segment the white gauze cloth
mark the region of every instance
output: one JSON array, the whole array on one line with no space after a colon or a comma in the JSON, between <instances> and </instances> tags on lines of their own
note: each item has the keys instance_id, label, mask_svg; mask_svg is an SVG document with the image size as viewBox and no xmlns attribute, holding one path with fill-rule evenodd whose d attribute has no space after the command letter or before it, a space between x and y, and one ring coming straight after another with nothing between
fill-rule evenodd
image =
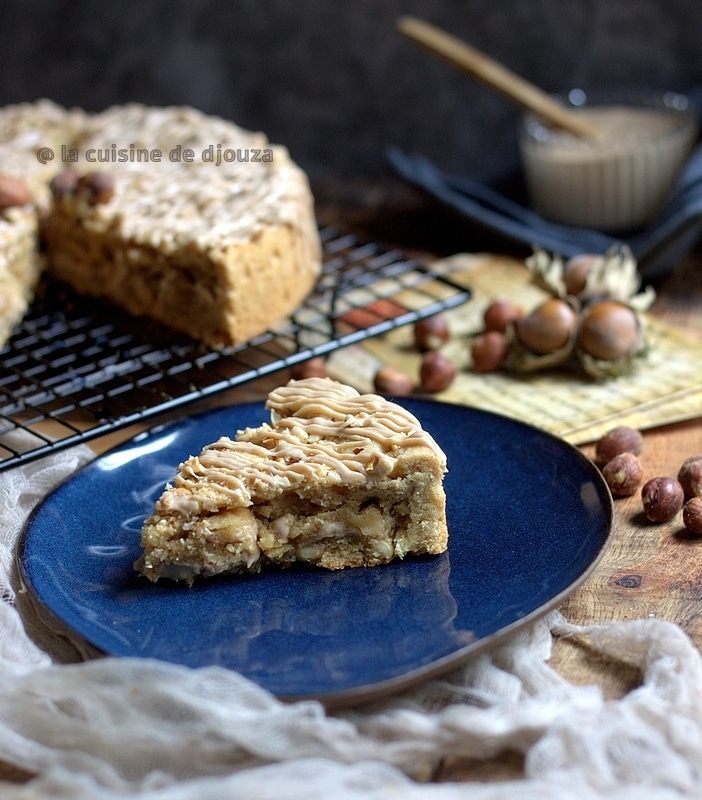
<instances>
[{"instance_id":1,"label":"white gauze cloth","mask_svg":"<svg viewBox=\"0 0 702 800\"><path fill-rule=\"evenodd\" d=\"M0 474L0 749L0 760L33 775L26 782L0 784L2 800L86 799L213 800L252 798L259 800L387 800L458 800L568 800L702 797L702 663L698 652L678 626L654 618L576 628L555 611L514 636L510 641L448 675L379 702L329 713L317 702L283 703L240 675L218 667L192 669L152 660L105 658L83 661L65 641L42 630L16 591L13 561L16 541L29 512L50 489L91 457L90 449L82 447ZM547 665L554 636L578 636L595 650L640 669L644 682L621 700L605 701L599 688L572 686ZM442 759L456 755L489 760L509 751L524 754L525 778L501 782L435 782L430 779Z\"/></svg>"}]
</instances>

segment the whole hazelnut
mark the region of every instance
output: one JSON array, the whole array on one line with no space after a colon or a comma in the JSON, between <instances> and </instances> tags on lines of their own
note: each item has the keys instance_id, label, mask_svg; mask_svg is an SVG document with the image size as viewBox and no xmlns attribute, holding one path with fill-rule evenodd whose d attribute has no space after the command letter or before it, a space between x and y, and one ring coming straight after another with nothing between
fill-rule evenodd
<instances>
[{"instance_id":1,"label":"whole hazelnut","mask_svg":"<svg viewBox=\"0 0 702 800\"><path fill-rule=\"evenodd\" d=\"M600 464L604 464L611 460L614 456L624 452L630 452L635 455L639 455L643 448L643 435L637 430L627 426L617 426L604 434L595 445L595 460Z\"/></svg>"},{"instance_id":2,"label":"whole hazelnut","mask_svg":"<svg viewBox=\"0 0 702 800\"><path fill-rule=\"evenodd\" d=\"M688 500L683 507L683 522L688 531L697 535L702 535L702 497L697 496Z\"/></svg>"},{"instance_id":3,"label":"whole hazelnut","mask_svg":"<svg viewBox=\"0 0 702 800\"><path fill-rule=\"evenodd\" d=\"M411 377L401 370L391 365L383 365L376 373L374 377L374 383L375 391L383 395L395 396L397 397L411 395L415 388L414 383Z\"/></svg>"},{"instance_id":4,"label":"whole hazelnut","mask_svg":"<svg viewBox=\"0 0 702 800\"><path fill-rule=\"evenodd\" d=\"M688 457L681 466L677 477L682 486L686 497L702 496L702 454Z\"/></svg>"},{"instance_id":5,"label":"whole hazelnut","mask_svg":"<svg viewBox=\"0 0 702 800\"><path fill-rule=\"evenodd\" d=\"M490 330L476 337L473 341L471 347L472 368L473 372L482 373L498 371L502 366L508 353L509 345L506 335L496 330Z\"/></svg>"},{"instance_id":6,"label":"whole hazelnut","mask_svg":"<svg viewBox=\"0 0 702 800\"><path fill-rule=\"evenodd\" d=\"M676 479L669 477L654 477L646 482L642 488L641 494L644 512L649 521L657 523L669 522L679 513L683 506L684 500L684 495L682 487Z\"/></svg>"},{"instance_id":7,"label":"whole hazelnut","mask_svg":"<svg viewBox=\"0 0 702 800\"><path fill-rule=\"evenodd\" d=\"M623 357L632 352L641 339L640 325L635 311L623 303L611 300L606 300L589 305L583 312L578 339L578 344L583 351L594 358L609 361Z\"/></svg>"},{"instance_id":8,"label":"whole hazelnut","mask_svg":"<svg viewBox=\"0 0 702 800\"><path fill-rule=\"evenodd\" d=\"M28 188L23 179L4 174L0 174L0 211L11 207L27 205L31 202L31 196Z\"/></svg>"},{"instance_id":9,"label":"whole hazelnut","mask_svg":"<svg viewBox=\"0 0 702 800\"><path fill-rule=\"evenodd\" d=\"M587 254L581 254L572 257L567 261L564 267L563 278L564 286L567 294L575 296L579 295L585 289L588 275L594 266L602 262L603 258L601 255Z\"/></svg>"},{"instance_id":10,"label":"whole hazelnut","mask_svg":"<svg viewBox=\"0 0 702 800\"><path fill-rule=\"evenodd\" d=\"M446 320L440 315L433 315L433 316L420 320L414 324L414 339L416 348L421 352L436 350L450 338L450 332Z\"/></svg>"},{"instance_id":11,"label":"whole hazelnut","mask_svg":"<svg viewBox=\"0 0 702 800\"><path fill-rule=\"evenodd\" d=\"M636 455L627 452L617 455L602 467L602 474L613 496L618 497L630 496L635 493L643 477L643 470Z\"/></svg>"},{"instance_id":12,"label":"whole hazelnut","mask_svg":"<svg viewBox=\"0 0 702 800\"><path fill-rule=\"evenodd\" d=\"M423 392L430 393L436 393L444 390L452 383L456 375L456 368L452 362L445 356L437 351L429 351L424 356L420 368L420 387Z\"/></svg>"},{"instance_id":13,"label":"whole hazelnut","mask_svg":"<svg viewBox=\"0 0 702 800\"><path fill-rule=\"evenodd\" d=\"M96 171L89 172L79 178L76 187L76 192L85 194L87 200L90 205L108 203L115 194L114 179L106 173Z\"/></svg>"},{"instance_id":14,"label":"whole hazelnut","mask_svg":"<svg viewBox=\"0 0 702 800\"><path fill-rule=\"evenodd\" d=\"M54 176L50 183L50 189L53 197L57 201L64 197L75 193L78 184L79 174L74 170L70 169L66 169Z\"/></svg>"},{"instance_id":15,"label":"whole hazelnut","mask_svg":"<svg viewBox=\"0 0 702 800\"><path fill-rule=\"evenodd\" d=\"M520 342L535 354L540 355L546 355L562 348L568 343L577 323L578 317L573 308L566 302L558 298L551 298L540 305L526 316L514 322L516 335Z\"/></svg>"},{"instance_id":16,"label":"whole hazelnut","mask_svg":"<svg viewBox=\"0 0 702 800\"><path fill-rule=\"evenodd\" d=\"M295 365L291 368L291 377L296 380L300 380L313 377L322 378L328 377L328 372L325 360L320 357L315 357Z\"/></svg>"},{"instance_id":17,"label":"whole hazelnut","mask_svg":"<svg viewBox=\"0 0 702 800\"><path fill-rule=\"evenodd\" d=\"M522 307L506 299L497 299L488 305L483 314L483 319L485 331L496 331L501 333L505 333L509 324L525 316L525 312Z\"/></svg>"}]
</instances>

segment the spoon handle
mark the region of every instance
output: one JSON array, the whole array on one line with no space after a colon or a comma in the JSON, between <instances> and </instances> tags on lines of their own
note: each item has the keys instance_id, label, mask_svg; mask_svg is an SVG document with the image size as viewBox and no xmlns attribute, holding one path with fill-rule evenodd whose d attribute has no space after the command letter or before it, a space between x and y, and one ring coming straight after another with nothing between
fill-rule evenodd
<instances>
[{"instance_id":1,"label":"spoon handle","mask_svg":"<svg viewBox=\"0 0 702 800\"><path fill-rule=\"evenodd\" d=\"M541 89L512 72L498 62L466 43L436 27L415 17L403 16L397 20L397 28L406 37L504 95L509 99L556 127L566 130L578 136L592 138L598 135L598 129L554 100Z\"/></svg>"}]
</instances>

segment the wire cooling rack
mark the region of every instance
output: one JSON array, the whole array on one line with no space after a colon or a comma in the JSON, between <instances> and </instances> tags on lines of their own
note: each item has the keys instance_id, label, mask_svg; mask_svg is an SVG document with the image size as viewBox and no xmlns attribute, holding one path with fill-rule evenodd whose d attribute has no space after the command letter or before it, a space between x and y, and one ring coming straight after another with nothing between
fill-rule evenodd
<instances>
[{"instance_id":1,"label":"wire cooling rack","mask_svg":"<svg viewBox=\"0 0 702 800\"><path fill-rule=\"evenodd\" d=\"M0 470L22 464L63 448L88 441L308 359L363 340L465 302L470 292L398 252L327 227L320 231L324 254L323 271L315 291L292 317L244 345L216 351L149 320L133 318L101 302L76 296L70 289L45 277L26 317L0 352Z\"/></svg>"}]
</instances>

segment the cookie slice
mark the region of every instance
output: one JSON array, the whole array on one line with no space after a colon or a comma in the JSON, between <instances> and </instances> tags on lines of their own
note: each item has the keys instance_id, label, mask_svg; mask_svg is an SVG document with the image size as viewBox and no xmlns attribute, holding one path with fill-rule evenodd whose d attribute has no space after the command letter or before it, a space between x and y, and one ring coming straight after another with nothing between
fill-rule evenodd
<instances>
[{"instance_id":1,"label":"cookie slice","mask_svg":"<svg viewBox=\"0 0 702 800\"><path fill-rule=\"evenodd\" d=\"M299 561L329 569L381 565L410 554L437 554L446 550L448 542L443 477L446 471L446 456L417 419L404 408L374 394L361 395L354 389L323 377L290 382L270 393L266 405L272 414L270 423L240 431L233 440L224 436L181 464L174 479L156 502L153 515L145 522L141 534L142 556L134 566L149 579L169 578L191 582L197 577L229 573L257 572L267 564L287 566Z\"/></svg>"}]
</instances>

